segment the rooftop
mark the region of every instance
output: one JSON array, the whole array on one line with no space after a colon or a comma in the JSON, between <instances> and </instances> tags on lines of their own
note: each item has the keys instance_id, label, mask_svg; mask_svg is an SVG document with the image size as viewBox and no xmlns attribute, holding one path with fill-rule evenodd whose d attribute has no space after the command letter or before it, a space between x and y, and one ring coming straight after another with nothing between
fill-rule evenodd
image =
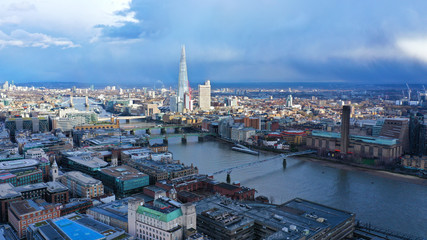
<instances>
[{"instance_id":1,"label":"rooftop","mask_svg":"<svg viewBox=\"0 0 427 240\"><path fill-rule=\"evenodd\" d=\"M21 195L18 191L16 191L14 186L10 183L2 183L4 184L0 184L0 199L8 199L18 197L22 196Z\"/></svg>"},{"instance_id":2,"label":"rooftop","mask_svg":"<svg viewBox=\"0 0 427 240\"><path fill-rule=\"evenodd\" d=\"M109 164L108 163L100 159L101 158L87 156L83 157L84 156L78 156L74 157L68 157L69 160L74 162L78 164L86 166L90 168L98 168L105 167Z\"/></svg>"},{"instance_id":3,"label":"rooftop","mask_svg":"<svg viewBox=\"0 0 427 240\"><path fill-rule=\"evenodd\" d=\"M245 225L250 221L254 221L267 226L272 229L276 229L276 232L266 238L269 239L300 239L305 236L308 239L320 232L324 231L328 231L347 221L354 218L354 214L298 198L285 203L281 205L265 204L261 203L236 201L223 197L217 196L214 196L201 200L196 205L197 214L203 214L214 220L228 229L233 229Z\"/></svg>"},{"instance_id":4,"label":"rooftop","mask_svg":"<svg viewBox=\"0 0 427 240\"><path fill-rule=\"evenodd\" d=\"M61 192L66 191L69 189L61 183L56 181L53 181L45 183L47 186L48 193L49 192L53 193L57 192Z\"/></svg>"},{"instance_id":5,"label":"rooftop","mask_svg":"<svg viewBox=\"0 0 427 240\"><path fill-rule=\"evenodd\" d=\"M19 216L20 215L24 215L30 213L39 211L44 210L44 208L37 204L32 200L23 200L19 201L10 203L10 209L15 211L14 212Z\"/></svg>"},{"instance_id":6,"label":"rooftop","mask_svg":"<svg viewBox=\"0 0 427 240\"><path fill-rule=\"evenodd\" d=\"M398 143L398 139L391 138L385 137L374 137L366 136L350 135L350 139L354 141L361 141L361 142L377 144L382 145L394 145ZM341 138L341 134L337 132L316 131L312 131L312 135L315 136L338 139Z\"/></svg>"},{"instance_id":7,"label":"rooftop","mask_svg":"<svg viewBox=\"0 0 427 240\"><path fill-rule=\"evenodd\" d=\"M42 236L42 239L59 240L65 239L74 240L123 240L134 239L122 229L115 228L95 220L86 215L73 213L53 220L42 221L29 227L33 229L35 239L39 239L38 237Z\"/></svg>"},{"instance_id":8,"label":"rooftop","mask_svg":"<svg viewBox=\"0 0 427 240\"><path fill-rule=\"evenodd\" d=\"M119 200L117 200L113 202L100 205L90 208L90 211L98 212L99 213L110 217L124 222L127 222L128 208L128 201L136 198L130 197Z\"/></svg>"},{"instance_id":9,"label":"rooftop","mask_svg":"<svg viewBox=\"0 0 427 240\"><path fill-rule=\"evenodd\" d=\"M101 184L103 183L99 180L95 179L91 177L90 176L78 171L73 171L69 172L65 172L63 176L75 182L78 182L87 185L97 184Z\"/></svg>"},{"instance_id":10,"label":"rooftop","mask_svg":"<svg viewBox=\"0 0 427 240\"><path fill-rule=\"evenodd\" d=\"M232 191L236 190L240 188L241 187L230 184L226 183L225 183L221 182L223 183L218 183L216 186Z\"/></svg>"},{"instance_id":11,"label":"rooftop","mask_svg":"<svg viewBox=\"0 0 427 240\"><path fill-rule=\"evenodd\" d=\"M39 163L39 161L35 159L24 159L20 160L8 161L0 162L0 170L10 170L22 168L27 167L37 166Z\"/></svg>"},{"instance_id":12,"label":"rooftop","mask_svg":"<svg viewBox=\"0 0 427 240\"><path fill-rule=\"evenodd\" d=\"M129 180L137 178L146 177L147 175L133 168L126 165L122 165L120 166L103 168L101 171L104 174L114 177L123 181Z\"/></svg>"},{"instance_id":13,"label":"rooftop","mask_svg":"<svg viewBox=\"0 0 427 240\"><path fill-rule=\"evenodd\" d=\"M81 225L66 218L65 218L58 220L54 221L55 225L59 228L69 237L73 240L97 240L103 238L103 235L86 227Z\"/></svg>"},{"instance_id":14,"label":"rooftop","mask_svg":"<svg viewBox=\"0 0 427 240\"><path fill-rule=\"evenodd\" d=\"M177 202L165 197L160 197L162 198L157 199L151 204L145 204L141 206L138 207L137 212L144 215L154 216L159 220L165 222L169 222L181 216L182 216L181 204Z\"/></svg>"},{"instance_id":15,"label":"rooftop","mask_svg":"<svg viewBox=\"0 0 427 240\"><path fill-rule=\"evenodd\" d=\"M15 187L15 190L19 192L33 191L34 190L40 189L47 188L47 185L44 183L34 183L36 184L32 184L21 186Z\"/></svg>"}]
</instances>

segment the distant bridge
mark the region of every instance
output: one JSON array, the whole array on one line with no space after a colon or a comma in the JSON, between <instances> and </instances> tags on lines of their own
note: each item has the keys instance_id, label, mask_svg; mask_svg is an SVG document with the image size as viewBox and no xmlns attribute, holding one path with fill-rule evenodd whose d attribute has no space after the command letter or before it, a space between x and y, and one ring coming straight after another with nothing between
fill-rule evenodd
<instances>
[{"instance_id":1,"label":"distant bridge","mask_svg":"<svg viewBox=\"0 0 427 240\"><path fill-rule=\"evenodd\" d=\"M146 116L116 116L112 118L115 118L113 119L126 120L143 119L146 119ZM111 118L98 118L98 121L107 121L111 120Z\"/></svg>"},{"instance_id":2,"label":"distant bridge","mask_svg":"<svg viewBox=\"0 0 427 240\"><path fill-rule=\"evenodd\" d=\"M221 174L226 172L228 173L232 171L232 170L239 169L251 166L260 164L266 162L278 159L278 158L282 158L294 156L309 154L317 152L318 151L310 150L305 150L307 151L303 151L291 153L277 155L273 157L265 159L252 162L244 164L239 165L234 167L224 169L213 173L213 175L216 175Z\"/></svg>"},{"instance_id":3,"label":"distant bridge","mask_svg":"<svg viewBox=\"0 0 427 240\"><path fill-rule=\"evenodd\" d=\"M89 103L96 105L100 105L104 103L102 102L96 102L90 98L88 98ZM56 105L65 105L70 103L70 98L65 101L58 104ZM74 97L73 102L75 104L74 100L78 98L76 97ZM84 104L83 102L82 104Z\"/></svg>"},{"instance_id":4,"label":"distant bridge","mask_svg":"<svg viewBox=\"0 0 427 240\"><path fill-rule=\"evenodd\" d=\"M176 137L185 138L193 136L201 137L210 136L214 136L214 134L210 133L205 133L199 132L201 133L187 133L169 134L155 135L151 135L148 137L147 138L148 140L155 139L165 139L172 138Z\"/></svg>"},{"instance_id":5,"label":"distant bridge","mask_svg":"<svg viewBox=\"0 0 427 240\"><path fill-rule=\"evenodd\" d=\"M122 129L127 130L146 130L148 134L150 130L159 129L163 132L161 133L166 133L165 130L168 129L180 129L185 128L194 127L194 125L185 124L187 125L180 124L182 125L167 125L149 126L144 127L130 126L125 126L121 127Z\"/></svg>"}]
</instances>

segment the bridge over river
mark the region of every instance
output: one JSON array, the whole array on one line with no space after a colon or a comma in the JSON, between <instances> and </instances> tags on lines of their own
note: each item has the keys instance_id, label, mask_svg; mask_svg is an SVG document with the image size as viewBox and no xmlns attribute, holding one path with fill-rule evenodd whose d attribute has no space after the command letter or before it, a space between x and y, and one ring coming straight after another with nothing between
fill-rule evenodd
<instances>
[{"instance_id":1,"label":"bridge over river","mask_svg":"<svg viewBox=\"0 0 427 240\"><path fill-rule=\"evenodd\" d=\"M266 162L278 159L280 158L283 159L287 157L303 155L314 153L317 151L311 150L307 150L305 151L296 152L292 153L280 154L273 157L260 160L248 163L243 164L236 166L224 169L221 170L213 173L213 175L216 175L221 174L226 172L229 174L232 170L244 168L260 164Z\"/></svg>"}]
</instances>

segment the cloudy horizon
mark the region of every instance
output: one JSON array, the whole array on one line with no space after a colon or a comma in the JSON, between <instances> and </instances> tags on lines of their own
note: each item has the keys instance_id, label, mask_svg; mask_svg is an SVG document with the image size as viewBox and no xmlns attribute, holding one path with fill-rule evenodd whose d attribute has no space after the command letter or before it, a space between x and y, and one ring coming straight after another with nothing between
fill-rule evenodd
<instances>
[{"instance_id":1,"label":"cloudy horizon","mask_svg":"<svg viewBox=\"0 0 427 240\"><path fill-rule=\"evenodd\" d=\"M218 83L233 82L330 82L353 83L426 83L427 65L427 17L421 10L427 8L427 2L390 0L370 1L288 1L271 0L265 1L242 0L236 1L211 0L203 1L190 0L186 1L122 0L109 1L97 0L88 2L80 0L44 1L39 0L27 1L4 0L0 4L0 81L31 82L76 82L113 85L121 82L150 86L159 81L168 85L177 82L181 44L186 44L189 81L202 83L206 78Z\"/></svg>"}]
</instances>

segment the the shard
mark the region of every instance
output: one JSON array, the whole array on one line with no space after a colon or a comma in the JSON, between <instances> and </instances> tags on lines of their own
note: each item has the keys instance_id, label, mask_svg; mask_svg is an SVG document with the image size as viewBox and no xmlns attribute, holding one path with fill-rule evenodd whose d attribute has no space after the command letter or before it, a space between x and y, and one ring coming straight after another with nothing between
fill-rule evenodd
<instances>
[{"instance_id":1,"label":"the shard","mask_svg":"<svg viewBox=\"0 0 427 240\"><path fill-rule=\"evenodd\" d=\"M184 100L185 93L189 93L189 83L188 78L186 60L185 51L185 47L183 44L182 48L180 62L179 78L178 89L178 98L179 96L180 100Z\"/></svg>"}]
</instances>

